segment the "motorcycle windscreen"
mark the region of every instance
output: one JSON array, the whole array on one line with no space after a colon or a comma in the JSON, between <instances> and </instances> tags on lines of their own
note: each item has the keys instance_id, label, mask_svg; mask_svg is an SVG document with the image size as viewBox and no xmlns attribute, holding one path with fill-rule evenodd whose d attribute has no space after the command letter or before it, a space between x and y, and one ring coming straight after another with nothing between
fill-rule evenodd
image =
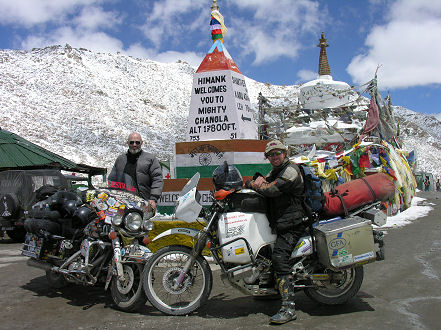
<instances>
[{"instance_id":1,"label":"motorcycle windscreen","mask_svg":"<svg viewBox=\"0 0 441 330\"><path fill-rule=\"evenodd\" d=\"M199 172L198 172L193 175L193 176L186 184L181 191L179 195L181 197L188 193L190 191L194 188L196 188L200 178L200 176Z\"/></svg>"},{"instance_id":2,"label":"motorcycle windscreen","mask_svg":"<svg viewBox=\"0 0 441 330\"><path fill-rule=\"evenodd\" d=\"M199 215L202 209L202 205L200 203L201 196L196 187L192 189L184 195L179 197L177 203L178 203L175 210L175 218L189 223L191 222L195 222Z\"/></svg>"}]
</instances>

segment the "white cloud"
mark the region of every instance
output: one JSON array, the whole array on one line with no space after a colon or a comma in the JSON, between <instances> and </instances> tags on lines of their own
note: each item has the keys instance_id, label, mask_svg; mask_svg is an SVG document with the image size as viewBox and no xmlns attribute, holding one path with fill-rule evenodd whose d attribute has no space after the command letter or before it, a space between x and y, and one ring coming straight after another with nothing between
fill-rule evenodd
<instances>
[{"instance_id":1,"label":"white cloud","mask_svg":"<svg viewBox=\"0 0 441 330\"><path fill-rule=\"evenodd\" d=\"M318 78L318 76L317 72L312 71L308 70L300 70L299 72L298 70L297 76L299 77L300 81L304 82L307 81L314 80Z\"/></svg>"},{"instance_id":2,"label":"white cloud","mask_svg":"<svg viewBox=\"0 0 441 330\"><path fill-rule=\"evenodd\" d=\"M135 44L130 45L130 47L123 52L126 54L132 56L136 58L145 59L152 59L152 55L153 57L155 55L155 51L153 49L149 49L145 48L139 43L135 43Z\"/></svg>"},{"instance_id":3,"label":"white cloud","mask_svg":"<svg viewBox=\"0 0 441 330\"><path fill-rule=\"evenodd\" d=\"M29 29L29 33L18 42L23 49L40 48L56 44L63 45L67 43L74 47L80 48L81 47L100 52L109 52L120 51L124 44L119 40L101 31L104 29L111 29L123 22L116 11L105 11L100 7L93 5L104 1L100 0L80 0L58 1L47 0L31 1L26 0L11 2L0 0L0 6L5 5L0 11L0 18L6 13L13 13L9 20L14 22L15 25L20 25L28 28L32 25L40 24L40 29ZM51 26L47 24L52 22L55 27Z\"/></svg>"},{"instance_id":4,"label":"white cloud","mask_svg":"<svg viewBox=\"0 0 441 330\"><path fill-rule=\"evenodd\" d=\"M269 0L265 1L253 0L248 0L234 1L230 0L229 4L237 7L241 10L247 10L254 16L245 18L235 16L231 19L232 25L232 39L235 45L242 48L242 55L248 55L253 54L255 59L253 64L257 65L269 61L277 60L279 57L296 58L299 51L302 47L301 39L305 36L316 35L323 25L325 13L320 11L318 1L310 0L300 0L295 2L288 0Z\"/></svg>"},{"instance_id":5,"label":"white cloud","mask_svg":"<svg viewBox=\"0 0 441 330\"><path fill-rule=\"evenodd\" d=\"M369 34L365 42L368 51L355 57L346 69L356 83L363 83L373 78L377 65L382 65L378 72L379 84L381 88L401 88L434 84L441 84L441 44L437 41L441 33L441 1L421 0L417 1L409 0L399 0L392 5L386 16L389 20L386 25L375 26Z\"/></svg>"},{"instance_id":6,"label":"white cloud","mask_svg":"<svg viewBox=\"0 0 441 330\"><path fill-rule=\"evenodd\" d=\"M67 1L42 0L21 0L17 1L5 0L0 0L0 24L17 24L29 27L38 24L49 22L59 22L63 21L66 15L72 12L78 7L102 2L102 0L71 0Z\"/></svg>"},{"instance_id":7,"label":"white cloud","mask_svg":"<svg viewBox=\"0 0 441 330\"><path fill-rule=\"evenodd\" d=\"M146 22L142 28L145 37L152 41L156 47L160 47L163 42L169 38L182 38L186 33L199 27L201 25L193 23L189 24L183 21L183 15L190 13L194 15L203 8L207 9L206 17L209 15L207 4L201 1L183 0L178 1L174 0L165 0L161 1L155 2L152 12L147 17ZM200 12L195 21L199 21L203 17Z\"/></svg>"},{"instance_id":8,"label":"white cloud","mask_svg":"<svg viewBox=\"0 0 441 330\"><path fill-rule=\"evenodd\" d=\"M189 63L192 66L198 68L203 58L203 56L194 52L186 52L166 51L168 52L163 52L158 54L153 57L153 60L160 62L166 63L175 62L179 60Z\"/></svg>"},{"instance_id":9,"label":"white cloud","mask_svg":"<svg viewBox=\"0 0 441 330\"><path fill-rule=\"evenodd\" d=\"M255 65L270 61L274 61L281 57L296 58L301 47L300 38L310 33L316 34L322 24L322 14L319 10L317 0L268 0L264 1L252 0L230 1L221 4L221 13L223 4L227 13L226 22L231 36L227 36L229 44L241 50L240 56L251 56ZM39 24L38 29L33 29L19 41L22 46L29 48L68 43L75 47L83 47L93 50L102 51L104 46L109 46L108 51L122 50L122 42L104 31L122 24L123 14L115 11L104 11L100 4L114 0L65 0L61 1L47 0L22 0L18 1L0 0L0 24L13 24L28 28ZM154 55L166 61L176 58L193 64L203 57L193 51L189 44L197 46L205 44L209 47L210 33L209 27L210 11L209 3L191 0L163 0L151 2L151 11L146 14L146 20L141 29L152 45L148 52L141 45L141 41L131 39L132 47L125 52ZM195 44L205 34L206 42L201 41L199 45ZM136 26L137 22L129 22Z\"/></svg>"},{"instance_id":10,"label":"white cloud","mask_svg":"<svg viewBox=\"0 0 441 330\"><path fill-rule=\"evenodd\" d=\"M116 12L105 12L102 8L98 7L84 7L79 15L72 21L80 28L91 30L98 30L104 28L112 28L116 25L121 24L122 20Z\"/></svg>"},{"instance_id":11,"label":"white cloud","mask_svg":"<svg viewBox=\"0 0 441 330\"><path fill-rule=\"evenodd\" d=\"M51 36L47 36L31 35L22 42L22 46L24 49L37 48L42 48L51 45L63 45L67 43L75 48L84 48L98 52L114 52L121 51L123 45L121 41L102 32L82 32L68 27L57 29Z\"/></svg>"},{"instance_id":12,"label":"white cloud","mask_svg":"<svg viewBox=\"0 0 441 330\"><path fill-rule=\"evenodd\" d=\"M254 11L254 18L257 24L252 26L253 28L257 25L263 25L267 27L274 24L278 27L286 26L284 27L290 30L294 33L296 31L306 31L315 32L317 27L321 25L321 19L322 17L319 10L319 5L318 1L312 0L300 0L296 1L286 0L268 0L264 1L258 0L250 0L232 1L230 0L229 3L236 6L241 9L246 9L250 11Z\"/></svg>"},{"instance_id":13,"label":"white cloud","mask_svg":"<svg viewBox=\"0 0 441 330\"><path fill-rule=\"evenodd\" d=\"M180 52L174 51L158 52L153 49L144 48L141 44L137 43L130 46L124 53L137 58L147 58L154 61L165 63L170 63L179 61L183 61L188 63L192 66L197 68L200 64L203 58L203 55L192 52Z\"/></svg>"},{"instance_id":14,"label":"white cloud","mask_svg":"<svg viewBox=\"0 0 441 330\"><path fill-rule=\"evenodd\" d=\"M231 44L242 49L241 56L254 56L253 64L257 65L269 61L276 60L281 57L296 58L301 47L300 38L306 34L316 34L323 25L323 14L319 9L319 3L315 0L299 0L294 2L290 0L247 0L235 1L229 0L224 8L220 3L220 13L228 10L228 16L226 16L226 25L229 30L226 40ZM163 44L168 43L172 40L174 45L183 45L187 33L197 30L206 31L208 40L210 34L208 25L209 19L209 8L206 3L199 1L184 0L180 1L172 0L167 0L154 3L152 12L148 16L142 30L147 39L151 41L156 49L160 49ZM191 13L192 21L187 19ZM248 16L241 16L246 11Z\"/></svg>"},{"instance_id":15,"label":"white cloud","mask_svg":"<svg viewBox=\"0 0 441 330\"><path fill-rule=\"evenodd\" d=\"M245 31L242 36L243 40L246 40L246 46L243 51L243 55L253 54L255 58L253 64L260 64L264 62L274 60L282 56L291 57L296 57L298 53L299 47L298 43L289 42L281 35L277 35L271 36L260 30L252 30L250 31Z\"/></svg>"}]
</instances>

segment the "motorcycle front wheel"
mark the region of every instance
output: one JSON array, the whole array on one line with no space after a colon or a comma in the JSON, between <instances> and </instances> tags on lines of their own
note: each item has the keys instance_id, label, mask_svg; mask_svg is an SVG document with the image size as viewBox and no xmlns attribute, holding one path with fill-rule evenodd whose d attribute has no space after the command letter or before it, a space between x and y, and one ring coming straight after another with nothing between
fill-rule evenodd
<instances>
[{"instance_id":1,"label":"motorcycle front wheel","mask_svg":"<svg viewBox=\"0 0 441 330\"><path fill-rule=\"evenodd\" d=\"M130 312L141 306L145 305L147 299L142 288L142 274L143 270L142 265L133 263L123 264L124 280L120 280L117 275L113 277L110 288L112 299L118 309L123 311Z\"/></svg>"},{"instance_id":2,"label":"motorcycle front wheel","mask_svg":"<svg viewBox=\"0 0 441 330\"><path fill-rule=\"evenodd\" d=\"M197 256L195 261L187 273L183 275L181 284L176 287L177 280L181 275L181 271L191 255L192 249L185 246L167 246L157 251L148 261L145 267L143 278L143 286L148 299L152 305L160 311L168 315L186 315L196 310L207 301L211 291L213 282L211 270L207 261L201 255Z\"/></svg>"},{"instance_id":3,"label":"motorcycle front wheel","mask_svg":"<svg viewBox=\"0 0 441 330\"><path fill-rule=\"evenodd\" d=\"M339 272L331 272L329 282L325 283L325 287L309 288L305 288L305 294L311 299L323 304L330 305L335 305L344 304L356 295L361 287L364 275L363 266L358 267L339 271Z\"/></svg>"}]
</instances>

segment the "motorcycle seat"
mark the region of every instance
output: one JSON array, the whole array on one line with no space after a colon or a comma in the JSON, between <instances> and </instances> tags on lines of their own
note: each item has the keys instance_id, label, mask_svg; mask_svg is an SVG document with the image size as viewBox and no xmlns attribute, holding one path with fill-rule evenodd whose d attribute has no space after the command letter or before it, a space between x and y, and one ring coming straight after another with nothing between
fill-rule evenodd
<instances>
[{"instance_id":1,"label":"motorcycle seat","mask_svg":"<svg viewBox=\"0 0 441 330\"><path fill-rule=\"evenodd\" d=\"M41 231L39 230L47 231L52 234L59 235L63 234L62 233L62 229L61 227L58 223L45 219L29 218L25 220L24 225L25 230L30 233L37 234Z\"/></svg>"}]
</instances>

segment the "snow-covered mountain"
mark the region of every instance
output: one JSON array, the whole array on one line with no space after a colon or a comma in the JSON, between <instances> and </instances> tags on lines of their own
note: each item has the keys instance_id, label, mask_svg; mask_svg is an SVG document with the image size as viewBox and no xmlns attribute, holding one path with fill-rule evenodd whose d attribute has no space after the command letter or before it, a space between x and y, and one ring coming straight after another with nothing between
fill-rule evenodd
<instances>
[{"instance_id":1,"label":"snow-covered mountain","mask_svg":"<svg viewBox=\"0 0 441 330\"><path fill-rule=\"evenodd\" d=\"M119 54L96 53L83 49L75 49L67 45L27 51L0 50L0 127L18 134L31 141L76 162L110 168L118 154L126 150L125 141L131 131L139 131L145 140L144 148L154 153L162 160L172 159L175 142L184 141L191 95L192 80L195 68L184 62L166 64ZM420 169L441 176L441 122L430 116L426 116L397 106L395 115L399 118L406 149L415 149L418 156ZM246 78L250 100L256 112L259 92L268 97L296 100L299 92L299 86L279 86L262 83Z\"/></svg>"}]
</instances>

